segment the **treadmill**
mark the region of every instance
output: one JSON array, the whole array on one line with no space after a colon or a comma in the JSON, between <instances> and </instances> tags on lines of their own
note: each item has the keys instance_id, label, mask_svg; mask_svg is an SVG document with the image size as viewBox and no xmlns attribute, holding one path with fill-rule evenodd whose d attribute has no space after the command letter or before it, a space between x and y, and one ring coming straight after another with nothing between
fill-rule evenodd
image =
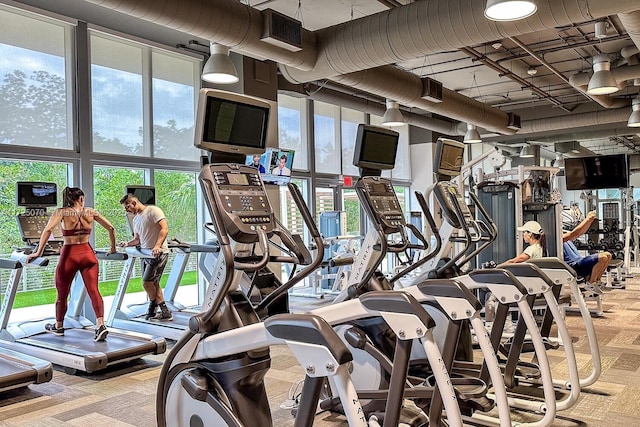
<instances>
[{"instance_id":1,"label":"treadmill","mask_svg":"<svg viewBox=\"0 0 640 427\"><path fill-rule=\"evenodd\" d=\"M0 349L0 392L23 387L33 384L40 384L51 380L53 371L51 363L46 361L7 349ZM22 266L19 262L7 259L0 259L0 269L11 270L10 281L15 276L20 277L22 270ZM3 301L2 310L8 300L6 294Z\"/></svg>"},{"instance_id":2,"label":"treadmill","mask_svg":"<svg viewBox=\"0 0 640 427\"><path fill-rule=\"evenodd\" d=\"M166 342L164 338L110 328L107 340L102 342L93 342L95 325L82 315L82 307L87 295L81 276L77 274L72 285L69 305L64 321L65 332L63 336L58 336L45 332L44 325L55 321L54 317L9 323L10 312L17 292L19 277L14 277L7 285L7 289L0 316L2 327L0 331L0 347L47 360L64 367L65 371L72 374L79 370L90 373L102 370L112 365L136 359L149 354L160 354L166 351ZM39 240L39 236L48 220L48 215L18 215L18 224L24 241L32 245ZM61 230L56 229L44 252L45 257L58 255L61 247L62 237ZM25 257L32 249L27 248L23 251L14 251L11 257L25 264ZM45 267L48 261L41 257L26 265L30 268ZM97 254L99 258L106 256Z\"/></svg>"},{"instance_id":3,"label":"treadmill","mask_svg":"<svg viewBox=\"0 0 640 427\"><path fill-rule=\"evenodd\" d=\"M175 300L178 288L191 254L196 253L217 253L219 249L218 245L202 245L183 243L172 239L168 244L170 249L176 254L164 291L164 296L167 306L172 312L173 320L165 321L149 320L145 319L148 307L148 301L124 306L124 299L133 268L137 259L153 257L149 251L131 247L126 248L127 259L124 266L111 308L106 315L105 322L107 326L120 328L125 330L161 336L169 339L176 340L180 339L188 327L190 318L201 311L199 306L189 307L179 303Z\"/></svg>"}]
</instances>

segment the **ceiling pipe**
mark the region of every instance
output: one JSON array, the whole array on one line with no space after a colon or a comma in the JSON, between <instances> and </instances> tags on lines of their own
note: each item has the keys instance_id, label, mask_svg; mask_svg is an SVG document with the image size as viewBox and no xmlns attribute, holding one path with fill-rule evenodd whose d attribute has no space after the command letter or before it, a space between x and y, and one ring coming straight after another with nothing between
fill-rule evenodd
<instances>
[{"instance_id":1,"label":"ceiling pipe","mask_svg":"<svg viewBox=\"0 0 640 427\"><path fill-rule=\"evenodd\" d=\"M419 1L314 32L301 29L302 50L294 52L261 41L263 30L262 12L235 0L198 0L187 2L172 0L157 2L130 0L84 0L92 3L198 37L229 46L232 50L259 59L270 59L279 63L283 74L289 81L301 83L344 74L354 74L358 71L410 59L421 58L427 54L456 49L504 38L587 21L613 14L627 13L638 9L637 0L540 0L537 13L529 18L513 22L492 22L484 18L484 2L464 0ZM383 81L386 73L370 72L367 78L375 78L379 83L375 86L361 82L362 86L370 86L369 91L402 103L475 124L492 131L507 134L515 133L507 125L506 113L451 91L443 96L443 102L439 104L417 99L414 86L404 88L396 84L395 92L404 94L404 98L414 98L414 104L403 101L402 97L382 90L390 81ZM333 80L346 83L355 76L340 76ZM412 73L404 72L408 81ZM378 71L394 67L378 67ZM426 21L435 25L423 25Z\"/></svg>"},{"instance_id":2,"label":"ceiling pipe","mask_svg":"<svg viewBox=\"0 0 640 427\"><path fill-rule=\"evenodd\" d=\"M567 112L571 112L561 101L531 83L498 63L488 58L473 48L466 47L459 50L471 57L475 61L480 62L489 68L497 72L499 75L504 76L520 84L522 88L528 88L541 98L562 109Z\"/></svg>"},{"instance_id":3,"label":"ceiling pipe","mask_svg":"<svg viewBox=\"0 0 640 427\"><path fill-rule=\"evenodd\" d=\"M505 134L515 134L515 130L507 127L508 121L507 113L496 108L492 108L483 103L443 87L442 102L436 103L422 99L423 85L422 81L417 75L405 71L393 66L385 66L374 69L352 73L335 77L330 79L341 84L364 91L374 93L383 97L396 100L403 105L418 108L463 122L475 124L490 131Z\"/></svg>"},{"instance_id":4,"label":"ceiling pipe","mask_svg":"<svg viewBox=\"0 0 640 427\"><path fill-rule=\"evenodd\" d=\"M616 81L619 88L623 89L627 85L627 81L640 78L640 65L627 65L611 69L611 73ZM621 108L630 105L630 100L626 99L615 98L603 95L590 95L591 98L605 108ZM582 72L572 75L569 79L569 83L578 90L586 93L587 87L592 74L589 73Z\"/></svg>"},{"instance_id":5,"label":"ceiling pipe","mask_svg":"<svg viewBox=\"0 0 640 427\"><path fill-rule=\"evenodd\" d=\"M509 39L527 53L533 58L563 81L565 84L571 85L569 79L565 76L551 64L523 43L516 37L510 37ZM586 99L592 99L586 92L579 89L579 91L583 94Z\"/></svg>"},{"instance_id":6,"label":"ceiling pipe","mask_svg":"<svg viewBox=\"0 0 640 427\"><path fill-rule=\"evenodd\" d=\"M312 70L318 56L316 35L314 32L301 28L302 50L295 52L262 41L263 29L263 16L262 12L237 0L195 0L186 2L182 0L148 1L130 0L84 0L91 3L120 12L129 16L147 21L213 42L228 46L232 51L262 60L268 59L304 70Z\"/></svg>"},{"instance_id":7,"label":"ceiling pipe","mask_svg":"<svg viewBox=\"0 0 640 427\"><path fill-rule=\"evenodd\" d=\"M262 42L263 24L261 12L236 0L198 0L186 2L179 0L167 0L160 2L132 0L84 0L91 3L227 46L233 50L255 58L270 59L279 63L288 71L290 81L300 83L312 81L389 64L404 60L420 58L428 54L457 49L505 38L583 22L611 15L632 12L638 9L637 0L539 0L537 13L527 19L511 22L494 22L484 18L484 2L465 0L418 1L313 32L301 29L302 49L297 53ZM424 25L426 21L438 25Z\"/></svg>"},{"instance_id":8,"label":"ceiling pipe","mask_svg":"<svg viewBox=\"0 0 640 427\"><path fill-rule=\"evenodd\" d=\"M556 131L577 128L587 128L591 126L626 123L630 112L629 107L613 109L584 113L576 113L567 115L530 120L522 122L522 126L517 135L530 134L548 131Z\"/></svg>"},{"instance_id":9,"label":"ceiling pipe","mask_svg":"<svg viewBox=\"0 0 640 427\"><path fill-rule=\"evenodd\" d=\"M629 36L634 43L637 48L640 49L640 10L637 10L632 12L626 13L619 13L618 17ZM639 5L636 9L640 9Z\"/></svg>"},{"instance_id":10,"label":"ceiling pipe","mask_svg":"<svg viewBox=\"0 0 640 427\"><path fill-rule=\"evenodd\" d=\"M313 100L324 102L382 117L386 109L383 98L382 103L378 100L373 100L362 98L332 89L321 88L313 83L308 86L305 85L307 90L307 97ZM421 114L417 114L403 109L402 113L407 124L418 127L437 132L450 136L463 136L465 132L460 129L460 123L456 122L451 122L426 116Z\"/></svg>"},{"instance_id":11,"label":"ceiling pipe","mask_svg":"<svg viewBox=\"0 0 640 427\"><path fill-rule=\"evenodd\" d=\"M627 46L621 49L620 53L621 57L616 63L615 68L626 65L636 65L640 64L640 60L638 57L640 50L637 46L633 45L634 46Z\"/></svg>"},{"instance_id":12,"label":"ceiling pipe","mask_svg":"<svg viewBox=\"0 0 640 427\"><path fill-rule=\"evenodd\" d=\"M606 129L599 129L580 131L582 132L555 133L552 135L545 135L535 136L531 134L527 135L526 139L538 142L552 144L550 143L555 143L584 140L617 136L627 136L634 133L626 126L624 127L614 127ZM493 141L508 144L511 143L518 143L522 141L522 135L518 135L520 138L510 137L499 137L491 140Z\"/></svg>"},{"instance_id":13,"label":"ceiling pipe","mask_svg":"<svg viewBox=\"0 0 640 427\"><path fill-rule=\"evenodd\" d=\"M638 10L637 0L542 0L538 2L538 11L532 17L512 22L496 22L487 20L484 16L484 2L464 0L440 0L436 1L419 1L368 16L316 31L318 43L318 55L312 71L302 71L289 66L281 67L287 79L293 82L301 83L422 57L429 54L459 49L466 46L472 46L506 38L588 21L616 14ZM426 21L433 25L425 25Z\"/></svg>"}]
</instances>

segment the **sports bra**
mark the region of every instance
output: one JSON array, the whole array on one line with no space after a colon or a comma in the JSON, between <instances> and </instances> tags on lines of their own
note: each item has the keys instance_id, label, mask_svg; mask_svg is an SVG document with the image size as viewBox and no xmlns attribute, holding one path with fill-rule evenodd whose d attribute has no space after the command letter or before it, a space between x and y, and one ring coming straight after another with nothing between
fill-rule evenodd
<instances>
[{"instance_id":1,"label":"sports bra","mask_svg":"<svg viewBox=\"0 0 640 427\"><path fill-rule=\"evenodd\" d=\"M62 235L65 236L71 236L88 235L92 232L90 228L88 229L80 226L82 225L80 216L78 216L78 220L73 229L62 229Z\"/></svg>"}]
</instances>

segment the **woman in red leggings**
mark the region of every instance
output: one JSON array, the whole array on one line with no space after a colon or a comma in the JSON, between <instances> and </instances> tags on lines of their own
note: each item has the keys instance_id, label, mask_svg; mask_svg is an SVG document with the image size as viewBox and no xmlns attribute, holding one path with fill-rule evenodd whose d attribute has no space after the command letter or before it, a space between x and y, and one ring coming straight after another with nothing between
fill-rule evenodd
<instances>
[{"instance_id":1,"label":"woman in red leggings","mask_svg":"<svg viewBox=\"0 0 640 427\"><path fill-rule=\"evenodd\" d=\"M27 262L42 255L47 242L52 233L53 229L61 223L64 242L56 271L56 280L57 298L55 306L56 310L56 323L45 324L45 330L59 336L64 335L63 321L67 310L67 302L72 282L77 272L81 274L95 313L97 326L95 333L94 341L105 341L108 331L104 323L104 303L98 288L98 262L93 249L88 242L95 220L108 231L111 245L109 253L116 253L116 237L115 230L111 223L94 209L84 206L85 199L83 191L79 188L67 187L63 190L63 207L55 210L49 220L41 236L37 250L28 256Z\"/></svg>"}]
</instances>

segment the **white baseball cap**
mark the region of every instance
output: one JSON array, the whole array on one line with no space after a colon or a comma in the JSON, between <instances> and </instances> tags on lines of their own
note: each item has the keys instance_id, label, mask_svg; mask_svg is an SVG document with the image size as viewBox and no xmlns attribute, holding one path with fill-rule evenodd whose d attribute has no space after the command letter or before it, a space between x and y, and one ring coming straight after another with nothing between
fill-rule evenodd
<instances>
[{"instance_id":1,"label":"white baseball cap","mask_svg":"<svg viewBox=\"0 0 640 427\"><path fill-rule=\"evenodd\" d=\"M517 231L527 231L533 234L541 234L543 231L541 226L538 222L534 221L527 221L523 226L519 227L517 227Z\"/></svg>"}]
</instances>

